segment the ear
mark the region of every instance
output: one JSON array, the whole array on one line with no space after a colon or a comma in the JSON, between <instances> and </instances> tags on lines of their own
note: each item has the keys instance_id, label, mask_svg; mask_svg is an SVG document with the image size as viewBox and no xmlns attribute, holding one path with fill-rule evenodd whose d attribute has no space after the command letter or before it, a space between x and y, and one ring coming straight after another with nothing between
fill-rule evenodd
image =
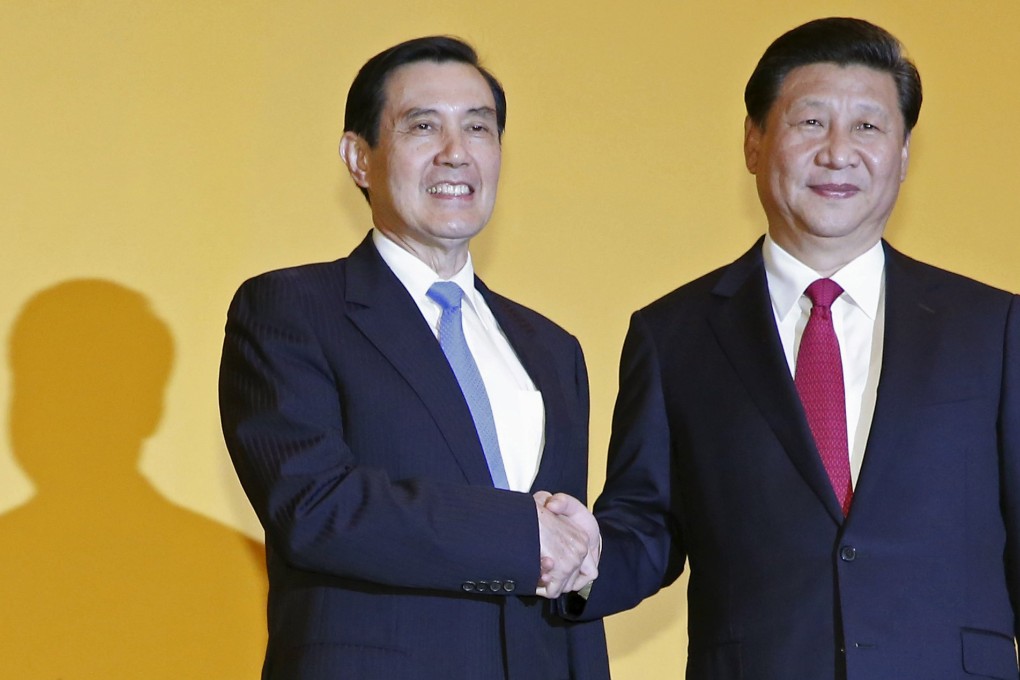
<instances>
[{"instance_id":1,"label":"ear","mask_svg":"<svg viewBox=\"0 0 1020 680\"><path fill-rule=\"evenodd\" d=\"M900 182L902 183L906 179L909 162L909 153L911 137L910 133L907 133L901 152L901 161Z\"/></svg>"},{"instance_id":2,"label":"ear","mask_svg":"<svg viewBox=\"0 0 1020 680\"><path fill-rule=\"evenodd\" d=\"M351 176L357 185L365 190L369 188L368 176L370 147L364 139L350 130L343 134L339 144L339 153Z\"/></svg>"},{"instance_id":3,"label":"ear","mask_svg":"<svg viewBox=\"0 0 1020 680\"><path fill-rule=\"evenodd\" d=\"M744 127L744 146L745 164L748 170L752 174L757 174L761 141L763 132L752 120L749 116L745 118Z\"/></svg>"}]
</instances>

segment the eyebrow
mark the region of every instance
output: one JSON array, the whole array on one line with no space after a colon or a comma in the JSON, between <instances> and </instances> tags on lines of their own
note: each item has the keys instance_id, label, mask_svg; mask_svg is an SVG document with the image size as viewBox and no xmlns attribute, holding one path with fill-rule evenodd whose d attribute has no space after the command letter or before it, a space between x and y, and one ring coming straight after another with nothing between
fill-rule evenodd
<instances>
[{"instance_id":1,"label":"eyebrow","mask_svg":"<svg viewBox=\"0 0 1020 680\"><path fill-rule=\"evenodd\" d=\"M430 108L413 108L405 112L401 117L402 120L408 120L422 116L438 115L438 110ZM470 108L466 110L466 115L471 116L479 116L493 119L497 118L497 114L494 108L487 106Z\"/></svg>"},{"instance_id":2,"label":"eyebrow","mask_svg":"<svg viewBox=\"0 0 1020 680\"><path fill-rule=\"evenodd\" d=\"M799 107L824 107L828 105L828 101L824 99L806 97L794 102L790 109L795 109ZM853 107L856 110L862 110L867 113L874 114L884 114L888 111L879 104L865 101L859 102Z\"/></svg>"}]
</instances>

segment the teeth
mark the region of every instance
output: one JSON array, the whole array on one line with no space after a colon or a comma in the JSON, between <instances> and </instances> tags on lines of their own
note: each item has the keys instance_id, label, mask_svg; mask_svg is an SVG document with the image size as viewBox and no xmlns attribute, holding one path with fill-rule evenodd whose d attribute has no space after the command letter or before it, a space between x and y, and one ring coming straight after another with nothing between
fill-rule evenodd
<instances>
[{"instance_id":1,"label":"teeth","mask_svg":"<svg viewBox=\"0 0 1020 680\"><path fill-rule=\"evenodd\" d=\"M470 194L471 190L469 186L464 184L457 184L441 183L428 188L427 193L434 195L460 196Z\"/></svg>"}]
</instances>

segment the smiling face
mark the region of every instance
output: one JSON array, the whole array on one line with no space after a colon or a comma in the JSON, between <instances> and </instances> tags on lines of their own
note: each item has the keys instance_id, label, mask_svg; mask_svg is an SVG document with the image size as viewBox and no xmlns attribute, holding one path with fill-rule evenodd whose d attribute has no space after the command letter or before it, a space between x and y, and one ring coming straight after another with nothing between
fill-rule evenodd
<instances>
[{"instance_id":1,"label":"smiling face","mask_svg":"<svg viewBox=\"0 0 1020 680\"><path fill-rule=\"evenodd\" d=\"M863 66L819 63L795 68L785 77L763 130L750 121L745 124L745 161L750 172L755 175L759 196L767 217L770 235L782 248L821 273L833 272L874 245L880 239L897 198L901 182L905 179L909 156L909 137L906 133L895 83L890 74Z\"/></svg>"},{"instance_id":2,"label":"smiling face","mask_svg":"<svg viewBox=\"0 0 1020 680\"><path fill-rule=\"evenodd\" d=\"M380 116L379 139L374 149L352 132L345 133L340 151L356 183L368 190L374 224L379 230L437 270L458 270L466 259L468 242L487 224L494 206L501 162L501 151L494 98L487 82L474 66L458 62L422 62L401 66L388 77L385 87L385 104Z\"/></svg>"}]
</instances>

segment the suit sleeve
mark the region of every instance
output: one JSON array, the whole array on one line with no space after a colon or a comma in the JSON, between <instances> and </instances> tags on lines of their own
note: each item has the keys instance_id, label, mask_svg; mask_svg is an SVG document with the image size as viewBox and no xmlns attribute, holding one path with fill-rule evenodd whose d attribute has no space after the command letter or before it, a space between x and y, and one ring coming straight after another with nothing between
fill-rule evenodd
<instances>
[{"instance_id":1,"label":"suit sleeve","mask_svg":"<svg viewBox=\"0 0 1020 680\"><path fill-rule=\"evenodd\" d=\"M529 495L422 478L393 481L382 468L361 465L345 440L339 378L334 376L307 316L314 313L339 313L337 309L315 310L287 277L262 276L246 283L237 293L228 313L219 384L221 419L227 446L240 480L266 532L267 544L294 568L396 587L461 590L466 581L486 580L500 585L492 594L533 595L539 576L538 526L534 501ZM380 414L380 427L398 414ZM407 442L407 456L415 455L416 442Z\"/></svg>"},{"instance_id":2,"label":"suit sleeve","mask_svg":"<svg viewBox=\"0 0 1020 680\"><path fill-rule=\"evenodd\" d=\"M1002 462L1004 499L1003 504L1007 529L1006 574L1014 612L1020 612L1020 296L1013 296L1007 319L1004 348L1004 365L1000 407L998 417L1000 456ZM1020 639L1020 620L1014 613L1014 633L1016 639Z\"/></svg>"},{"instance_id":3,"label":"suit sleeve","mask_svg":"<svg viewBox=\"0 0 1020 680\"><path fill-rule=\"evenodd\" d=\"M657 348L647 325L639 312L634 315L622 351L619 392L614 412L605 488L593 507L604 540L598 576L586 603L573 598L569 612L574 618L589 620L626 610L675 580L682 572L685 556L681 534L677 520L678 500L674 495L670 427L666 411L664 389Z\"/></svg>"}]
</instances>

